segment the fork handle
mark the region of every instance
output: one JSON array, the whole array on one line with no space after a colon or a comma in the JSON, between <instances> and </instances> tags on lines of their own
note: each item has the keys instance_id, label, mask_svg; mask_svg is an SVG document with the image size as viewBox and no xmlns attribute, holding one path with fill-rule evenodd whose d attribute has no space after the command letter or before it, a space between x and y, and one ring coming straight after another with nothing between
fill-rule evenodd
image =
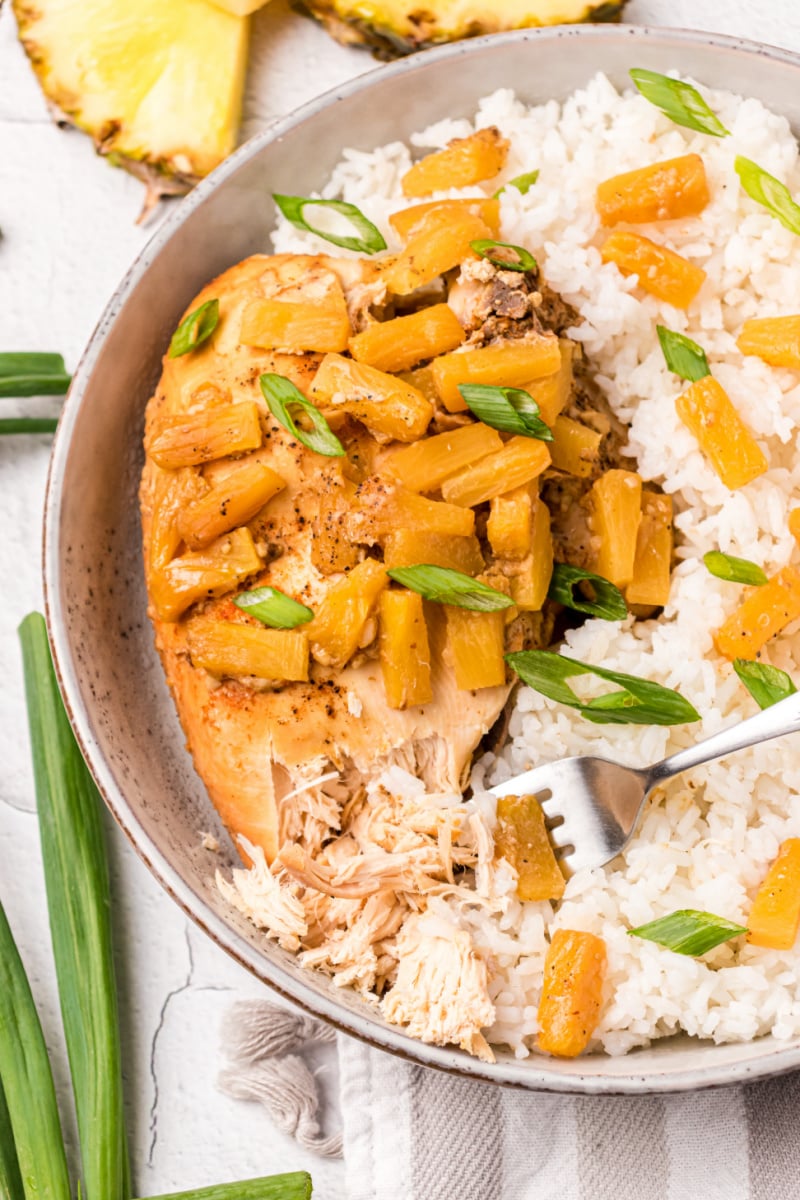
<instances>
[{"instance_id":1,"label":"fork handle","mask_svg":"<svg viewBox=\"0 0 800 1200\"><path fill-rule=\"evenodd\" d=\"M674 754L655 764L645 772L648 788L703 763L785 734L800 731L800 692L791 695L757 714L706 739Z\"/></svg>"}]
</instances>

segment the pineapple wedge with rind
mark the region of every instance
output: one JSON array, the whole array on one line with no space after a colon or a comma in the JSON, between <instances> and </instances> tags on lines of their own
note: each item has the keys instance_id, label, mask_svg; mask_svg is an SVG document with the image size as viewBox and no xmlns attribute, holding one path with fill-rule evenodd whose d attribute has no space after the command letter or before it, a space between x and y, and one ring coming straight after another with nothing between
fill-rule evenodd
<instances>
[{"instance_id":1,"label":"pineapple wedge with rind","mask_svg":"<svg viewBox=\"0 0 800 1200\"><path fill-rule=\"evenodd\" d=\"M235 148L247 62L249 21L197 0L137 0L136 5L114 0L13 0L20 37L47 98L68 121L92 136L99 153L139 177L147 186L145 212L163 195L184 193L214 168Z\"/></svg>"}]
</instances>

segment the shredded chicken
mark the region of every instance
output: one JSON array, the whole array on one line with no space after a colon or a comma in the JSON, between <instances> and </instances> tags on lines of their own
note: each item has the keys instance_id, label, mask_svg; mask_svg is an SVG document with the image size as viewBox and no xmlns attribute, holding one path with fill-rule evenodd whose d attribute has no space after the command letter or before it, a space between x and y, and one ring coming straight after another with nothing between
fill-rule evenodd
<instances>
[{"instance_id":1,"label":"shredded chicken","mask_svg":"<svg viewBox=\"0 0 800 1200\"><path fill-rule=\"evenodd\" d=\"M243 840L245 850L252 863L250 870L233 869L232 883L227 881L220 871L216 871L216 883L221 893L232 906L247 916L285 949L297 952L308 929L303 905L293 890L292 885L281 880L279 873L274 873L267 864L263 849Z\"/></svg>"}]
</instances>

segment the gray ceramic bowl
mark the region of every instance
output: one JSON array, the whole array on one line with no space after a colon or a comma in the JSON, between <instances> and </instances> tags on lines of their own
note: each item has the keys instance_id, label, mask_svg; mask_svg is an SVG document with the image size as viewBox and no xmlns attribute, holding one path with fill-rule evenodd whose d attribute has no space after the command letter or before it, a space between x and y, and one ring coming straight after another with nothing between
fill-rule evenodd
<instances>
[{"instance_id":1,"label":"gray ceramic bowl","mask_svg":"<svg viewBox=\"0 0 800 1200\"><path fill-rule=\"evenodd\" d=\"M224 904L213 884L214 859L200 845L199 830L215 830L223 846L222 863L237 859L194 770L161 671L145 609L137 503L144 407L157 378L169 334L189 299L215 274L249 254L267 248L272 219L271 191L305 195L323 182L347 145L366 149L410 134L439 117L471 115L479 96L510 85L528 102L565 97L600 68L622 85L632 64L661 71L678 68L711 86L731 88L759 98L786 116L800 131L800 57L736 40L678 31L582 26L516 33L457 44L381 68L311 103L243 146L171 214L123 281L99 324L76 375L55 440L45 522L45 573L49 626L60 679L77 735L107 804L147 865L179 904L222 947L273 988L341 1029L415 1061L504 1084L584 1093L674 1091L767 1076L800 1066L800 1042L778 1043L769 1037L750 1044L718 1046L677 1037L617 1059L596 1056L570 1061L506 1056L489 1066L455 1050L423 1045L386 1023L352 993L334 988L322 975L305 971Z\"/></svg>"}]
</instances>

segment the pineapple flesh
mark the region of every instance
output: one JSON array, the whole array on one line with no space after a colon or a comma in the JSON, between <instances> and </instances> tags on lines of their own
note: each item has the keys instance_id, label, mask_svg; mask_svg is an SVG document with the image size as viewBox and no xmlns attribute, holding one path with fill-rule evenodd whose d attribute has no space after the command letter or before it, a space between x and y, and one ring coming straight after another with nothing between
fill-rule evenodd
<instances>
[{"instance_id":1,"label":"pineapple flesh","mask_svg":"<svg viewBox=\"0 0 800 1200\"><path fill-rule=\"evenodd\" d=\"M66 119L92 136L98 152L142 179L147 184L146 212L162 195L184 193L234 149L239 124L248 50L249 20L197 0L51 0L12 0L21 38L46 97Z\"/></svg>"},{"instance_id":2,"label":"pineapple flesh","mask_svg":"<svg viewBox=\"0 0 800 1200\"><path fill-rule=\"evenodd\" d=\"M368 46L380 59L411 53L425 47L470 37L522 28L562 24L619 20L627 0L507 0L502 4L487 3L483 0L428 0L421 6L401 0L294 0L294 4L321 22L329 34L344 44Z\"/></svg>"}]
</instances>

